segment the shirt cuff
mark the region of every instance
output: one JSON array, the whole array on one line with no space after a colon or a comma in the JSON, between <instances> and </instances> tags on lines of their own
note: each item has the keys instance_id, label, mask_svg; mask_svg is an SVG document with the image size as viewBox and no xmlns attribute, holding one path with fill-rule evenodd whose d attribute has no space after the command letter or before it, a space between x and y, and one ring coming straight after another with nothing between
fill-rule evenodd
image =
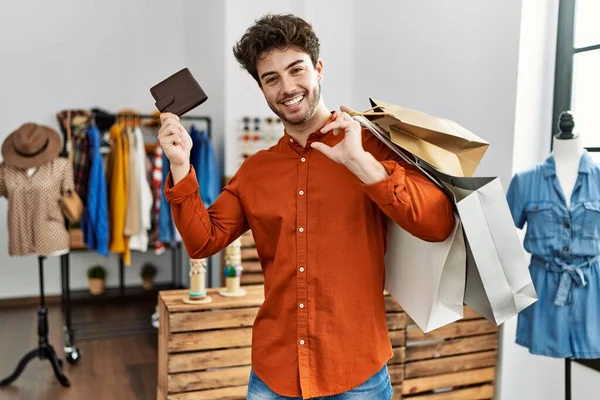
<instances>
[{"instance_id":1,"label":"shirt cuff","mask_svg":"<svg viewBox=\"0 0 600 400\"><path fill-rule=\"evenodd\" d=\"M173 181L171 171L169 171L165 182L164 191L167 201L172 204L180 204L188 197L198 192L199 186L194 168L190 165L190 170L187 176L175 185L173 185Z\"/></svg>"},{"instance_id":2,"label":"shirt cuff","mask_svg":"<svg viewBox=\"0 0 600 400\"><path fill-rule=\"evenodd\" d=\"M387 205L392 203L398 199L396 193L400 193L404 192L405 178L405 169L399 165L396 161L390 160L380 161L389 176L381 181L371 184L362 184L362 187L374 202L381 205Z\"/></svg>"}]
</instances>

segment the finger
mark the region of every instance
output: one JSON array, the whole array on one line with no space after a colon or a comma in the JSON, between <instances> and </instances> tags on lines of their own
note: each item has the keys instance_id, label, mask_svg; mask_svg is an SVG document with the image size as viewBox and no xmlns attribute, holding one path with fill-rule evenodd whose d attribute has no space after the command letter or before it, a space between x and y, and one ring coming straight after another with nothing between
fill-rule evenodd
<instances>
[{"instance_id":1,"label":"finger","mask_svg":"<svg viewBox=\"0 0 600 400\"><path fill-rule=\"evenodd\" d=\"M161 129L158 136L159 140L164 138L173 137L177 137L181 139L183 136L183 132L175 125L167 125Z\"/></svg>"},{"instance_id":2,"label":"finger","mask_svg":"<svg viewBox=\"0 0 600 400\"><path fill-rule=\"evenodd\" d=\"M164 123L165 120L169 118L172 118L178 121L180 120L178 116L175 114L168 112L164 112L166 113L161 113L160 116L161 123Z\"/></svg>"},{"instance_id":3,"label":"finger","mask_svg":"<svg viewBox=\"0 0 600 400\"><path fill-rule=\"evenodd\" d=\"M344 105L341 105L340 109L341 111L349 114L355 112L352 108Z\"/></svg>"},{"instance_id":4,"label":"finger","mask_svg":"<svg viewBox=\"0 0 600 400\"><path fill-rule=\"evenodd\" d=\"M321 130L322 133L326 133L333 129L336 129L348 127L349 121L338 119L324 126Z\"/></svg>"},{"instance_id":5,"label":"finger","mask_svg":"<svg viewBox=\"0 0 600 400\"><path fill-rule=\"evenodd\" d=\"M178 122L172 119L169 119L159 130L159 134L164 131L169 132L172 130L173 132L180 131L178 132L183 132L184 130L183 126Z\"/></svg>"},{"instance_id":6,"label":"finger","mask_svg":"<svg viewBox=\"0 0 600 400\"><path fill-rule=\"evenodd\" d=\"M333 148L321 142L313 142L312 144L311 142L311 147L319 151L329 158L335 161L335 157L333 152Z\"/></svg>"}]
</instances>

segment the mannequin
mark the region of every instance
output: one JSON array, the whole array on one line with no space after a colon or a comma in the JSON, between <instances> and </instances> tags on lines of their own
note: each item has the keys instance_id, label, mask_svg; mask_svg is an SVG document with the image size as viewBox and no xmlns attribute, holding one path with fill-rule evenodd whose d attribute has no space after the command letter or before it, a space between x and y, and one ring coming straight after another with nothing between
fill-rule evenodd
<instances>
[{"instance_id":1,"label":"mannequin","mask_svg":"<svg viewBox=\"0 0 600 400\"><path fill-rule=\"evenodd\" d=\"M581 159L584 152L584 148L580 135L571 133L574 127L573 117L568 113L564 111L560 116L560 120L559 125L561 132L553 137L553 152L556 165L556 174L565 197L566 207L570 209L572 193L578 177L578 170Z\"/></svg>"},{"instance_id":2,"label":"mannequin","mask_svg":"<svg viewBox=\"0 0 600 400\"><path fill-rule=\"evenodd\" d=\"M565 397L570 400L570 383L571 359L591 359L600 358L600 343L597 338L600 326L596 305L600 303L600 168L591 158L583 146L580 135L573 133L574 123L570 113L562 112L559 119L560 132L553 137L553 152L543 163L523 172L515 173L507 193L507 198L515 224L521 230L528 224L523 246L531 255L530 273L540 300L519 313L516 343L528 348L532 354L565 359Z\"/></svg>"}]
</instances>

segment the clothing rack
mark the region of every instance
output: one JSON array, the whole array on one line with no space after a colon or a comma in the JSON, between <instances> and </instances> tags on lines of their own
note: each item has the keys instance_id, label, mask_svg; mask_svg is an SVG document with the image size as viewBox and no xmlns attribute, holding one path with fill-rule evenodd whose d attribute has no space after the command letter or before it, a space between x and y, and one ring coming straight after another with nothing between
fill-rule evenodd
<instances>
[{"instance_id":1,"label":"clothing rack","mask_svg":"<svg viewBox=\"0 0 600 400\"><path fill-rule=\"evenodd\" d=\"M125 267L123 258L119 256L119 284L118 289L107 289L112 292L106 296L85 296L87 300L95 299L121 302L126 299L139 298L145 295L155 295L158 290L182 288L181 264L183 260L182 253L182 245L179 241L167 245L171 251L172 280L170 284L156 287L155 291L148 293L141 292L134 290L128 290L125 286ZM65 350L67 361L73 364L81 358L81 352L74 346L76 331L73 327L72 306L73 297L70 286L70 253L61 256L61 284L62 288L61 303L64 325L64 329ZM126 335L143 331L157 331L151 326L150 315L141 321L143 329L136 325L127 327L122 321L103 321L99 323L90 323L86 325L93 326L94 332L82 339L93 339ZM127 113L119 114L103 114L103 118L134 118L142 120L160 118L156 115ZM207 135L211 138L212 124L211 118L207 116L200 116L187 115L179 117L182 120L201 121L205 122ZM63 140L63 155L66 155L66 140ZM210 286L212 275L209 267L208 280ZM95 120L96 113L92 112L92 120ZM83 326L87 324L80 323L76 326Z\"/></svg>"}]
</instances>

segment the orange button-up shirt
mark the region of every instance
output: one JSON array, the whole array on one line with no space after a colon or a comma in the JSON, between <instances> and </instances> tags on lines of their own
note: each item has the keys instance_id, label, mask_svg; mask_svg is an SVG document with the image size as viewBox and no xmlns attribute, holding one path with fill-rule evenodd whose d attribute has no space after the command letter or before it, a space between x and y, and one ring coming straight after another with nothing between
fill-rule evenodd
<instances>
[{"instance_id":1,"label":"orange button-up shirt","mask_svg":"<svg viewBox=\"0 0 600 400\"><path fill-rule=\"evenodd\" d=\"M418 170L399 159L390 149L367 130L363 130L363 147L382 163L390 177L375 184L365 185L351 171L309 146L316 140L334 147L345 135L311 133L304 148L286 133L273 148L259 152L245 160L212 206L206 209L200 197L194 170L174 187L170 175L164 192L172 206L173 217L190 258L205 258L218 252L250 228L253 234L264 276L265 299L253 324L251 360L254 373L275 392L284 396L309 398L342 393L360 385L382 368L393 355L387 328L384 295L386 235L387 216L412 234L429 241L444 241L453 229L454 219L451 203L440 189L423 177ZM331 121L338 116L334 111Z\"/></svg>"}]
</instances>

